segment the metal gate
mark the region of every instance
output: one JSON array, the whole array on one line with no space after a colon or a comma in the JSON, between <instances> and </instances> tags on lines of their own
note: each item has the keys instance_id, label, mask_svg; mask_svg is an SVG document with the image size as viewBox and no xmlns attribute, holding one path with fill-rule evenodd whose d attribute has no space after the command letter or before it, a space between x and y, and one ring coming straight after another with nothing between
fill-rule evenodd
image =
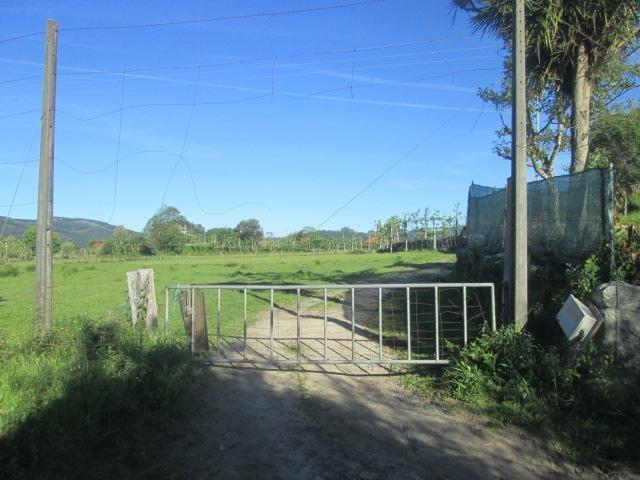
<instances>
[{"instance_id":1,"label":"metal gate","mask_svg":"<svg viewBox=\"0 0 640 480\"><path fill-rule=\"evenodd\" d=\"M453 348L464 345L486 328L496 329L495 292L493 283L410 283L404 284L304 285L173 285L165 287L165 332L180 332L184 328L191 337L192 350L205 354L214 362L235 363L314 364L446 364Z\"/></svg>"}]
</instances>

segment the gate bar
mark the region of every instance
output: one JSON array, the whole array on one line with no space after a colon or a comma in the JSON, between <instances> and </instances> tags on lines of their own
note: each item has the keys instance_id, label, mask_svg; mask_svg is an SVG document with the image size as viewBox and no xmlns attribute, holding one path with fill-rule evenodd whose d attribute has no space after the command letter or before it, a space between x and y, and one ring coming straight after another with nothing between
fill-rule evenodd
<instances>
[{"instance_id":1,"label":"gate bar","mask_svg":"<svg viewBox=\"0 0 640 480\"><path fill-rule=\"evenodd\" d=\"M328 359L327 348L327 289L325 288L323 294L324 292L324 359L326 360Z\"/></svg>"},{"instance_id":2,"label":"gate bar","mask_svg":"<svg viewBox=\"0 0 640 480\"><path fill-rule=\"evenodd\" d=\"M243 288L243 319L244 341L244 356L246 359L247 355L247 288Z\"/></svg>"},{"instance_id":3,"label":"gate bar","mask_svg":"<svg viewBox=\"0 0 640 480\"><path fill-rule=\"evenodd\" d=\"M407 359L411 361L411 341L410 320L411 311L410 306L410 287L406 287L406 298L407 320Z\"/></svg>"},{"instance_id":4,"label":"gate bar","mask_svg":"<svg viewBox=\"0 0 640 480\"><path fill-rule=\"evenodd\" d=\"M169 316L169 288L165 286L165 309L164 328L164 332L166 336L168 334Z\"/></svg>"},{"instance_id":5,"label":"gate bar","mask_svg":"<svg viewBox=\"0 0 640 480\"><path fill-rule=\"evenodd\" d=\"M221 356L220 340L221 332L221 289L218 288L217 293L217 356L219 360Z\"/></svg>"},{"instance_id":6,"label":"gate bar","mask_svg":"<svg viewBox=\"0 0 640 480\"><path fill-rule=\"evenodd\" d=\"M352 329L352 361L355 360L355 288L351 287L351 297Z\"/></svg>"},{"instance_id":7,"label":"gate bar","mask_svg":"<svg viewBox=\"0 0 640 480\"><path fill-rule=\"evenodd\" d=\"M438 286L434 286L434 294L435 316L435 347L436 361L440 361L439 342L439 305L438 290L439 292Z\"/></svg>"},{"instance_id":8,"label":"gate bar","mask_svg":"<svg viewBox=\"0 0 640 480\"><path fill-rule=\"evenodd\" d=\"M270 332L269 341L269 359L272 360L273 356L273 334L274 312L274 291L273 287L270 291L270 324L269 328Z\"/></svg>"},{"instance_id":9,"label":"gate bar","mask_svg":"<svg viewBox=\"0 0 640 480\"><path fill-rule=\"evenodd\" d=\"M492 321L492 331L496 332L496 325L495 296L494 285L490 283L491 291L491 301Z\"/></svg>"},{"instance_id":10,"label":"gate bar","mask_svg":"<svg viewBox=\"0 0 640 480\"><path fill-rule=\"evenodd\" d=\"M383 327L382 316L383 312L382 307L382 289L380 286L378 289L378 301L379 333L379 360L382 360L383 354Z\"/></svg>"},{"instance_id":11,"label":"gate bar","mask_svg":"<svg viewBox=\"0 0 640 480\"><path fill-rule=\"evenodd\" d=\"M300 316L300 290L298 287L297 291L296 310L296 358L298 362L300 359L300 337L301 333Z\"/></svg>"},{"instance_id":12,"label":"gate bar","mask_svg":"<svg viewBox=\"0 0 640 480\"><path fill-rule=\"evenodd\" d=\"M468 326L467 322L468 318L467 309L467 287L463 285L463 334L464 346L467 346L468 338Z\"/></svg>"}]
</instances>

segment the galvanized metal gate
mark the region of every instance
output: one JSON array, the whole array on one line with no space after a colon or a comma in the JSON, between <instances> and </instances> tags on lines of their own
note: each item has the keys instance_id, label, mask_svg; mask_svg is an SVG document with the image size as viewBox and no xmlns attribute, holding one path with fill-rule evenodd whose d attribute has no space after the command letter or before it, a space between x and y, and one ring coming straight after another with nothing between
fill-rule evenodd
<instances>
[{"instance_id":1,"label":"galvanized metal gate","mask_svg":"<svg viewBox=\"0 0 640 480\"><path fill-rule=\"evenodd\" d=\"M465 345L484 328L496 329L495 292L493 283L408 283L403 284L303 285L170 285L165 288L165 332L180 330L183 323L192 340L192 346L203 344L213 362L230 363L319 364L446 364L453 345ZM205 335L206 341L198 341L197 335ZM182 322L176 322L175 316L182 316Z\"/></svg>"}]
</instances>

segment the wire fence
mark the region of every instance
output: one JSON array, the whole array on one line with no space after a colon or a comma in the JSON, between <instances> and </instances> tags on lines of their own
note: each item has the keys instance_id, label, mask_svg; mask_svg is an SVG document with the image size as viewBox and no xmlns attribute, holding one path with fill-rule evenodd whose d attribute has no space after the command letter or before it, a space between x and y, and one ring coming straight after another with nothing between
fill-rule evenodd
<instances>
[{"instance_id":1,"label":"wire fence","mask_svg":"<svg viewBox=\"0 0 640 480\"><path fill-rule=\"evenodd\" d=\"M579 261L599 251L611 238L613 225L614 195L612 172L608 169L594 169L583 172L531 182L527 184L528 206L528 241L529 251L532 255L545 256L562 262ZM507 188L495 188L472 184L469 189L467 223L467 236L468 244L486 254L497 254L504 250Z\"/></svg>"}]
</instances>

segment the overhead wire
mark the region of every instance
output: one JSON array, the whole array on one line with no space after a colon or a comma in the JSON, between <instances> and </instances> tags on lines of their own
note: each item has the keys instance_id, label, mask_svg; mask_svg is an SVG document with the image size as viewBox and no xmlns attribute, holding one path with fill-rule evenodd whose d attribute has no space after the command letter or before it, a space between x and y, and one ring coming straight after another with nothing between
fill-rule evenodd
<instances>
[{"instance_id":1,"label":"overhead wire","mask_svg":"<svg viewBox=\"0 0 640 480\"><path fill-rule=\"evenodd\" d=\"M90 31L113 30L140 29L183 25L211 23L222 21L237 20L264 17L272 17L290 15L294 15L354 7L386 2L387 0L364 0L362 1L318 7L262 12L214 17L199 19L181 20L162 22L128 25L86 26L63 28L59 30L68 32L92 30Z\"/></svg>"},{"instance_id":2,"label":"overhead wire","mask_svg":"<svg viewBox=\"0 0 640 480\"><path fill-rule=\"evenodd\" d=\"M458 115L460 110L467 108L476 99L472 98L465 106L451 115L443 122L434 129L429 132L426 136L402 155L395 161L388 166L379 174L375 177L337 209L324 219L315 229L318 230L373 186L389 172L425 144L437 133L454 119Z\"/></svg>"},{"instance_id":3,"label":"overhead wire","mask_svg":"<svg viewBox=\"0 0 640 480\"><path fill-rule=\"evenodd\" d=\"M20 172L15 189L14 190L11 202L8 207L8 211L5 217L2 228L0 230L0 238L3 237L9 219L14 206L15 206L15 201L18 192L21 185L25 170L27 165L26 160ZM32 136L27 152L25 156L25 160L30 156L35 140L38 131L38 127L36 127Z\"/></svg>"}]
</instances>

